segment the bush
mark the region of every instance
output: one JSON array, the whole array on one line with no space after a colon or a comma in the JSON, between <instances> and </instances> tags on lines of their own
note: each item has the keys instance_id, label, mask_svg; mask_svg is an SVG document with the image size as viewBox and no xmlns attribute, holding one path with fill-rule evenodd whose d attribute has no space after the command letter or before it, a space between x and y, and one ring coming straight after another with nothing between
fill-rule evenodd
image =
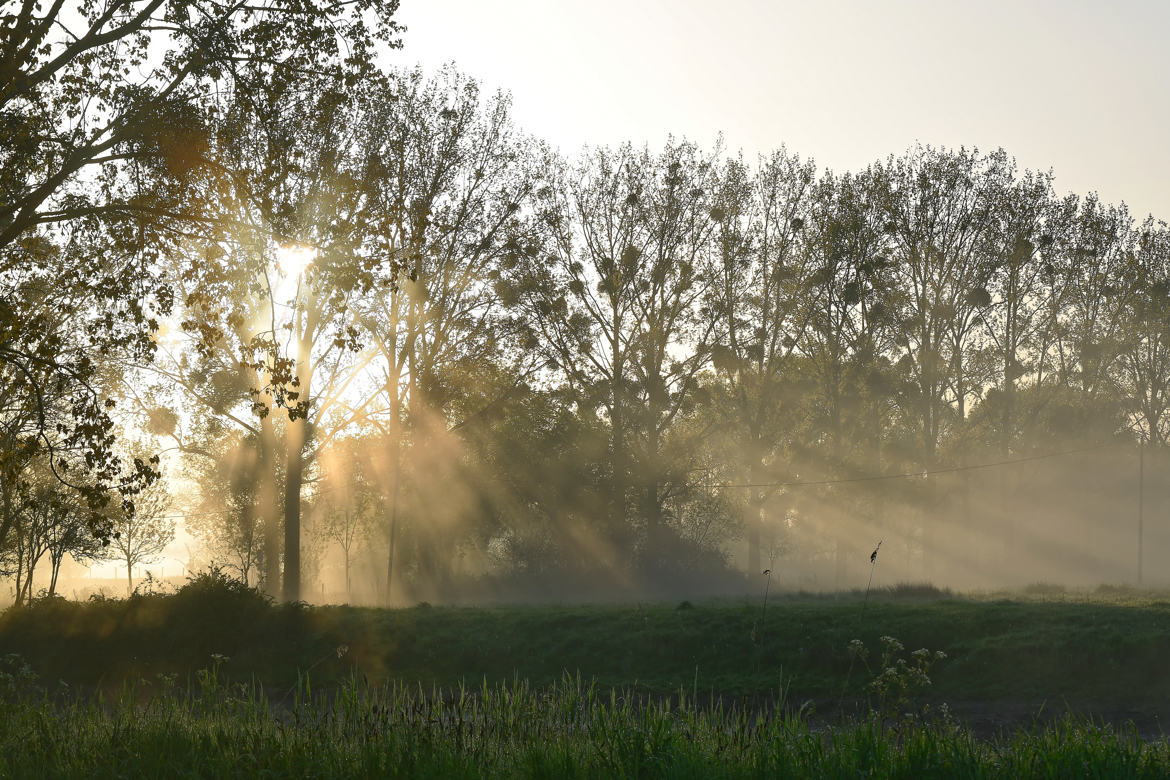
<instances>
[{"instance_id":1,"label":"bush","mask_svg":"<svg viewBox=\"0 0 1170 780\"><path fill-rule=\"evenodd\" d=\"M177 591L178 595L190 598L221 598L253 600L271 604L271 598L240 580L224 572L221 567L213 565L206 570L189 576L186 583Z\"/></svg>"},{"instance_id":2,"label":"bush","mask_svg":"<svg viewBox=\"0 0 1170 780\"><path fill-rule=\"evenodd\" d=\"M173 614L183 620L194 621L213 620L218 625L226 622L246 629L255 621L273 608L272 599L258 590L225 573L217 566L189 577L187 581L170 600L170 607Z\"/></svg>"},{"instance_id":3,"label":"bush","mask_svg":"<svg viewBox=\"0 0 1170 780\"><path fill-rule=\"evenodd\" d=\"M941 589L928 582L916 583L910 583L904 582L895 584L887 589L888 596L895 599L926 599L930 600L951 598L953 595L950 589Z\"/></svg>"}]
</instances>

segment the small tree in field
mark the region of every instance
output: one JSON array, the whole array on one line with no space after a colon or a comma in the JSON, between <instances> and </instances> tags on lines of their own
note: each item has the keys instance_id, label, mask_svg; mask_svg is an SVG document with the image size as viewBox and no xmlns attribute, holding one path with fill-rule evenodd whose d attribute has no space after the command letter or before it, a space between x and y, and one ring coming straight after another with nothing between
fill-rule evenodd
<instances>
[{"instance_id":1,"label":"small tree in field","mask_svg":"<svg viewBox=\"0 0 1170 780\"><path fill-rule=\"evenodd\" d=\"M348 437L335 443L326 453L322 461L325 469L324 488L317 504L319 529L323 541L335 542L340 548L343 555L345 580L345 595L347 603L352 600L351 565L356 553L369 539L378 513L379 501L378 488L370 471L371 441L358 437Z\"/></svg>"},{"instance_id":2,"label":"small tree in field","mask_svg":"<svg viewBox=\"0 0 1170 780\"><path fill-rule=\"evenodd\" d=\"M171 497L162 483L156 483L136 496L133 514L118 513L112 524L113 535L108 550L108 559L126 563L129 593L133 592L133 566L156 560L175 537L175 523L166 514L171 505Z\"/></svg>"},{"instance_id":3,"label":"small tree in field","mask_svg":"<svg viewBox=\"0 0 1170 780\"><path fill-rule=\"evenodd\" d=\"M370 493L361 493L354 496L347 496L348 501L328 506L323 512L321 532L326 539L334 542L340 547L343 554L346 598L348 604L352 599L351 566L356 551L370 536L374 507L373 498Z\"/></svg>"}]
</instances>

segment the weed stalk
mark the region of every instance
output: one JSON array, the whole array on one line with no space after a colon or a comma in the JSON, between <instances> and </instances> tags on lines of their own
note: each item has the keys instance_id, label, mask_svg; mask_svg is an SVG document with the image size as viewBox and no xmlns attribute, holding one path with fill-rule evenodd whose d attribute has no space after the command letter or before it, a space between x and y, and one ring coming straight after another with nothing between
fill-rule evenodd
<instances>
[{"instance_id":1,"label":"weed stalk","mask_svg":"<svg viewBox=\"0 0 1170 780\"><path fill-rule=\"evenodd\" d=\"M870 556L871 568L863 601L863 606L859 615L858 632L860 632L863 623L874 572L879 551L884 539L880 540ZM848 688L848 685L856 659L855 655L851 654L850 663L839 700L838 706L839 710L843 704L843 700Z\"/></svg>"}]
</instances>

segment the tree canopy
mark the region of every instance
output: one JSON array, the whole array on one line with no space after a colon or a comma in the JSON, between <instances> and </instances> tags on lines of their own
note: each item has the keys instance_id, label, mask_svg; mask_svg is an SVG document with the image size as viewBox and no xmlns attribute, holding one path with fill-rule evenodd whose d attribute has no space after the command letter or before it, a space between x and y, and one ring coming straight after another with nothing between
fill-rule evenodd
<instances>
[{"instance_id":1,"label":"tree canopy","mask_svg":"<svg viewBox=\"0 0 1170 780\"><path fill-rule=\"evenodd\" d=\"M1021 171L1007 152L917 146L853 172L828 172L784 147L755 161L674 138L660 148L596 147L570 158L524 133L511 119L511 101L450 66L435 73L387 67L381 55L398 45L397 1L228 3L110 0L73 5L6 3L0 38L0 555L24 599L46 550L57 573L62 550L91 559L113 538L131 568L169 538L156 481L164 464L131 442L149 441L178 473L196 474L190 526L239 577L292 601L307 596L337 561L347 599L459 598L478 588L665 591L684 583L734 590L785 555L794 577L849 585L874 537L889 539L921 577L958 572L976 582L1009 554L1042 558L1045 542L1072 528L1106 567L1122 567L1121 545L1098 521L1130 468L1109 449L1141 442L1163 449L1170 434L1170 230L1091 196L1057 194L1050 172ZM1021 522L1023 511L1043 511L1044 522Z\"/></svg>"}]
</instances>

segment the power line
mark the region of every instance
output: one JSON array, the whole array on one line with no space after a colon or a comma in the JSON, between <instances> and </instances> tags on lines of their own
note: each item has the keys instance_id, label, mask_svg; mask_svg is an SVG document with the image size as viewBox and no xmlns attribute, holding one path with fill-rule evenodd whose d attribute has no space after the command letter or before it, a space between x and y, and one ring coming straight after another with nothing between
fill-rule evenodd
<instances>
[{"instance_id":1,"label":"power line","mask_svg":"<svg viewBox=\"0 0 1170 780\"><path fill-rule=\"evenodd\" d=\"M1006 460L963 466L957 466L923 471L907 472L892 474L821 480L743 483L719 483L709 486L716 489L723 488L803 487L913 478L922 478L930 476L991 468L1071 455L1124 445L1127 442L1108 442L1086 447L1047 453ZM162 519L184 519L224 514L218 511L204 511L191 513L167 515ZM333 487L317 491L313 495L320 495L336 491L341 488Z\"/></svg>"},{"instance_id":2,"label":"power line","mask_svg":"<svg viewBox=\"0 0 1170 780\"><path fill-rule=\"evenodd\" d=\"M1110 442L1076 449L1042 454L1013 459L973 465L949 467L940 469L892 474L821 480L747 483L723 483L712 486L718 488L802 487L911 478L922 478L935 475L991 468L1087 452L1115 446L1121 446L1125 442Z\"/></svg>"}]
</instances>

